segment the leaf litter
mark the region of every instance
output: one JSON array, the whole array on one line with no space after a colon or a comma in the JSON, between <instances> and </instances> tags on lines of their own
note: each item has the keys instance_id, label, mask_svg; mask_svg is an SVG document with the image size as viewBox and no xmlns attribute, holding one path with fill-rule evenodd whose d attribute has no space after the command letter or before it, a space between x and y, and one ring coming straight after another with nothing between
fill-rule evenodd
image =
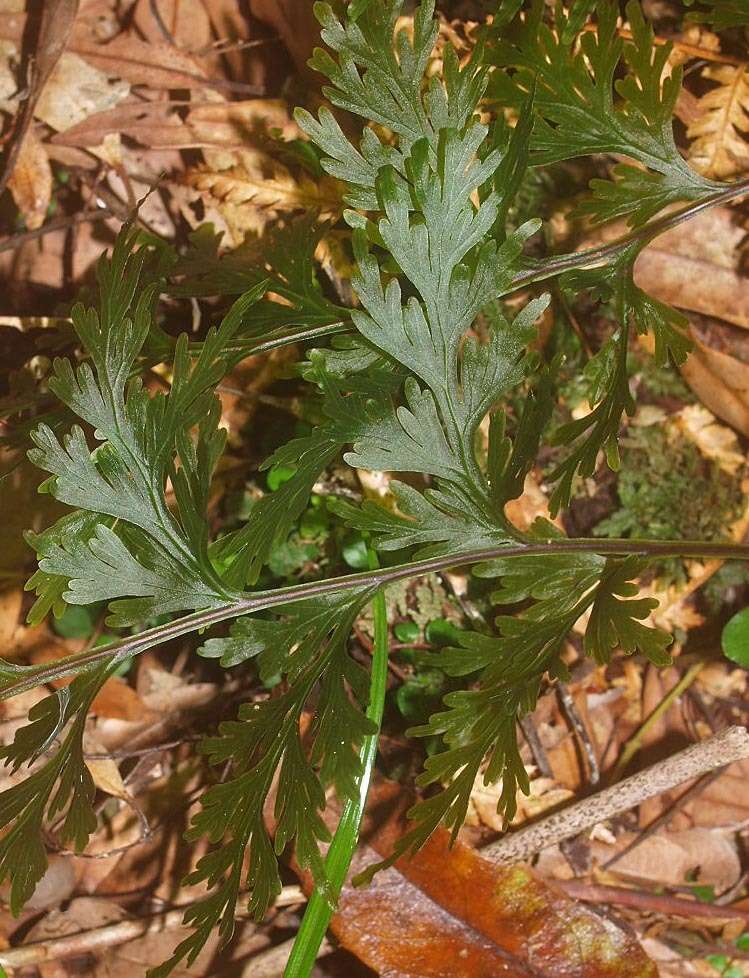
<instances>
[{"instance_id":1,"label":"leaf litter","mask_svg":"<svg viewBox=\"0 0 749 978\"><path fill-rule=\"evenodd\" d=\"M22 3L0 4L0 79L6 135L16 138L11 117L28 120L8 184L26 230L38 230L50 216L50 207L75 208L84 197L96 207L104 190L126 209L161 176L170 233L185 219L195 227L207 218L227 232L226 247L311 208L334 221L342 209L340 189L332 178L315 176L283 151L283 141L299 138L277 76L296 85L316 38L307 5L252 3L250 17L235 2L158 3L158 22L149 3L137 2L134 17L121 21L114 3L83 4L73 25L70 5L40 64L28 98L16 66L25 28ZM545 851L536 869L491 867L475 847L502 828L490 790L478 780L472 798L474 819L452 851L439 833L415 859L383 872L370 889L346 888L332 930L341 944L383 975L405 974L410 953L423 974L591 975L655 975L642 946L661 961L661 974L726 974L745 959L725 952L742 934L702 921L692 930L705 954L672 954L683 938L671 921L627 910L625 929L553 890L553 881L573 874L570 852ZM216 673L175 675L156 659L108 681L95 701L89 752L113 756L87 761L101 795L105 830L92 849L102 860L55 858L34 899L42 920L22 916L23 942L42 942L187 902L197 894L179 887L186 851L178 838L190 808L174 818L168 809L209 777L191 749L191 713L217 705ZM744 227L741 209L716 209L658 238L639 258L637 284L686 312L696 349L681 371L694 396L667 415L700 453L738 478L745 477L745 446L730 429L749 436L749 353L740 338L749 327L749 280L744 272ZM748 817L747 762L733 765L681 808L678 790L603 826L579 842L589 852L582 878L638 888L663 887L686 893L710 886L718 897L734 889L744 872L743 839ZM573 634L569 647L570 688L604 778L626 744L678 682L679 669L666 673L621 660L576 678L580 644ZM746 133L746 65L704 65L699 72L708 89L698 96L686 135L691 163L710 178L741 177L749 167ZM518 811L517 825L586 792L589 771L580 737L549 688L531 718L538 740L522 747L533 790ZM745 673L714 660L643 738L643 763L747 712ZM67 974L130 975L162 960L181 936L178 929L134 941L116 952L88 950L83 972L73 958L41 966L42 978ZM693 636L715 649L705 589L722 568L716 563L696 568L667 595L666 615L681 631L678 650L688 657ZM21 660L38 664L81 649L81 642L22 625L21 592L15 587L0 594L0 636ZM22 265L25 279L61 297L71 284L68 230L41 237ZM261 952L298 918L280 908L264 926L244 925L228 960L215 965L213 944L184 975L233 974L237 962ZM119 222L110 218L96 234L76 233L75 284L82 283ZM536 472L515 509L519 524L549 511L542 473ZM140 842L131 797L157 822L156 839ZM354 868L363 868L388 850L381 835L360 848ZM259 397L288 383L282 367L255 387ZM648 837L646 827L673 806L672 822ZM604 863L639 837L642 843L608 871ZM738 541L748 532L745 515L724 531ZM399 731L384 753L404 764ZM2 740L10 739L16 719L2 712ZM1 917L2 937L15 943L16 925ZM722 972L707 960L717 948L729 962ZM10 550L18 554L18 532L4 526ZM147 759L120 757L134 742ZM239 444L242 420L228 417ZM2 570L16 571L22 559L14 557ZM139 893L137 904L125 898L129 887ZM6 255L1 274L13 275ZM726 581L723 593L744 586ZM463 26L442 24L443 33Z\"/></svg>"}]
</instances>

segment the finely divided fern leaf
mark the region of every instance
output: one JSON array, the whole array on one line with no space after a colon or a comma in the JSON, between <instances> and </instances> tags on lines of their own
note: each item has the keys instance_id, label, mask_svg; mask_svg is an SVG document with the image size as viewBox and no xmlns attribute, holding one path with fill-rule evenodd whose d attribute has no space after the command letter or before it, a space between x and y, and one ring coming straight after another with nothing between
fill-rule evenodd
<instances>
[{"instance_id":1,"label":"finely divided fern leaf","mask_svg":"<svg viewBox=\"0 0 749 978\"><path fill-rule=\"evenodd\" d=\"M400 0L354 3L343 21L324 3L315 6L328 52L317 49L311 64L328 78L328 101L365 121L360 136L351 140L330 110L297 113L298 122L322 153L321 168L343 182L355 261L353 309L334 302L313 261L324 228L300 218L222 257L212 228L201 229L181 256L126 227L98 272L99 303L72 310L82 361L56 360L49 387L77 422L38 424L30 457L50 475L42 487L73 510L29 539L40 560L28 587L37 593L31 621L74 604L107 601L112 625L141 627L157 614L190 611L192 615L73 660L80 671L70 686L42 700L2 754L13 768L30 765L29 777L0 794L0 875L12 878L11 907L17 913L45 870L43 827L81 849L94 828L93 784L83 761L82 738L89 704L124 654L219 621L235 619L227 634L207 637L199 652L229 668L251 661L272 692L249 701L200 748L210 764L227 766L227 779L206 791L188 834L211 844L188 879L209 891L184 917L195 930L151 976L162 978L182 959L194 960L214 926L228 940L242 892L260 919L280 889L278 857L290 843L322 894L329 892L320 845L330 838L322 816L329 786L344 800L358 796L362 774L357 748L374 730L365 713L368 675L349 653L348 637L357 617L384 582L433 568L423 563L270 592L247 592L305 509L317 480L334 461L409 475L392 483L389 504L334 502L330 508L379 550L446 565L497 556L475 568L479 576L500 581L489 600L519 613L498 615L493 632L469 632L431 657L446 674L471 679L412 735L438 737L442 747L428 758L419 784L439 789L413 807L414 826L393 855L415 850L441 821L458 832L477 776L504 782L498 808L511 818L517 790L529 788L516 737L517 718L533 708L545 678L565 675L561 652L570 629L586 615L584 651L601 663L617 648L665 664L670 637L646 623L654 602L635 596L644 563L594 541L570 541L543 520L522 533L505 515L506 504L521 495L553 415L559 359L547 364L533 346L549 297L523 298L508 316L505 297L545 271L522 254L541 222L514 220L528 167L597 153L625 158L609 180L596 183L581 210L595 220L622 218L639 225L675 201L708 201L719 187L689 168L675 146L671 118L680 83L680 71L665 72L669 46L657 45L637 3L626 5L632 41L620 39L614 0L576 0L569 8L507 0L465 64L447 44L441 76L426 77L438 29L431 0L415 9L412 32L397 30ZM291 477L255 504L244 526L211 540L207 512L211 479L225 444L215 389L227 371L250 351L345 330L330 346L308 350L298 372L312 394L319 424L273 452L263 467L284 465ZM602 448L615 466L620 418L634 407L625 363L631 335L651 331L659 364L684 360L688 347L682 318L635 287L631 267L651 232L650 225L593 268L589 259L550 262L549 275L567 267L562 289L593 294L615 312L616 329L586 369L590 411L551 436L567 450L551 476L553 511L566 504L577 476L592 474ZM238 297L201 342L170 338L155 321L158 296L168 290L177 295ZM35 669L0 662L0 685L6 692L39 678ZM150 391L140 380L144 367L170 363L168 393ZM275 781L274 834L263 816ZM481 117L493 103L503 111L490 126Z\"/></svg>"},{"instance_id":2,"label":"finely divided fern leaf","mask_svg":"<svg viewBox=\"0 0 749 978\"><path fill-rule=\"evenodd\" d=\"M631 0L625 8L633 39L625 43L617 33L618 6L611 0L600 0L595 4L596 30L581 33L577 47L570 22L558 4L554 30L543 21L543 0L534 0L528 13L516 17L509 28L502 23L491 42L491 56L498 69L491 77L490 95L500 103L520 106L529 91L534 90L535 123L531 143L531 162L540 164L600 153L625 157L633 162L616 166L613 181L593 181L593 196L585 203L585 212L599 222L626 215L632 224L641 224L672 202L702 199L714 192L717 186L690 169L678 151L673 138L672 115L681 82L681 69L675 69L664 79L663 74L670 50L669 45L654 45L652 29L645 22L639 2ZM628 69L623 78L616 78L621 63Z\"/></svg>"}]
</instances>

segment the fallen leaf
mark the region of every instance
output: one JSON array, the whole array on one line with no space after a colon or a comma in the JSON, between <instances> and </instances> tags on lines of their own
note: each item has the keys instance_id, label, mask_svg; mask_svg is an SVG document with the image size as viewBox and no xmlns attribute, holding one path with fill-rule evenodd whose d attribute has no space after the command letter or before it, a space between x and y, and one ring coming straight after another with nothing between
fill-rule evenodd
<instances>
[{"instance_id":1,"label":"fallen leaf","mask_svg":"<svg viewBox=\"0 0 749 978\"><path fill-rule=\"evenodd\" d=\"M58 132L62 132L80 124L90 116L111 109L129 95L130 86L127 81L112 77L90 64L77 54L67 51L62 55L40 97L35 110L36 117ZM103 136L95 142L102 142Z\"/></svg>"},{"instance_id":2,"label":"fallen leaf","mask_svg":"<svg viewBox=\"0 0 749 978\"><path fill-rule=\"evenodd\" d=\"M140 670L139 675L139 688L142 701L155 715L162 715L189 710L202 706L214 699L218 690L215 684L206 682L192 683L152 664L149 668Z\"/></svg>"},{"instance_id":3,"label":"fallen leaf","mask_svg":"<svg viewBox=\"0 0 749 978\"><path fill-rule=\"evenodd\" d=\"M78 10L79 0L48 0L41 6L41 18L34 46L34 57L31 63L31 74L28 91L16 118L10 144L5 154L0 172L0 193L9 185L17 165L24 153L24 147L29 135L36 104L52 72L60 58L68 42Z\"/></svg>"},{"instance_id":4,"label":"fallen leaf","mask_svg":"<svg viewBox=\"0 0 749 978\"><path fill-rule=\"evenodd\" d=\"M682 831L662 832L646 838L628 854L623 856L611 868L616 875L666 886L684 886L687 880L704 885L712 885L718 894L725 892L735 884L741 872L741 862L734 841L724 833L710 828L699 827ZM593 852L608 860L613 854L612 848L594 843ZM622 848L635 837L626 832L617 839L617 848Z\"/></svg>"},{"instance_id":5,"label":"fallen leaf","mask_svg":"<svg viewBox=\"0 0 749 978\"><path fill-rule=\"evenodd\" d=\"M703 456L714 461L728 474L735 475L746 467L746 458L739 445L735 432L723 425L716 423L715 417L702 405L692 403L670 417L671 422L690 440L696 444Z\"/></svg>"},{"instance_id":6,"label":"fallen leaf","mask_svg":"<svg viewBox=\"0 0 749 978\"><path fill-rule=\"evenodd\" d=\"M242 163L226 169L216 170L207 165L194 168L185 174L184 183L200 191L203 196L215 202L236 240L241 241L246 231L261 232L267 223L282 213L305 212L316 211L322 219L339 214L343 206L340 185L332 176L315 179L301 171L296 175L268 153L259 150L251 151L247 149L241 153Z\"/></svg>"},{"instance_id":7,"label":"fallen leaf","mask_svg":"<svg viewBox=\"0 0 749 978\"><path fill-rule=\"evenodd\" d=\"M527 795L519 790L517 794L517 810L512 824L517 825L563 803L573 797L573 792L568 788L560 786L555 778L535 777L530 782L530 791ZM484 785L483 774L478 774L470 798L469 812L465 824L480 824L498 832L505 830L505 818L498 813L498 805L502 791L502 782Z\"/></svg>"},{"instance_id":8,"label":"fallen leaf","mask_svg":"<svg viewBox=\"0 0 749 978\"><path fill-rule=\"evenodd\" d=\"M254 99L234 102L214 102L187 104L183 101L138 101L97 112L66 131L56 134L51 141L56 145L86 147L98 145L108 134L117 133L127 136L148 148L206 148L243 149L251 147L257 133L277 128L287 140L299 134L290 119L287 104L279 100Z\"/></svg>"},{"instance_id":9,"label":"fallen leaf","mask_svg":"<svg viewBox=\"0 0 749 978\"><path fill-rule=\"evenodd\" d=\"M128 803L132 799L124 783L118 767L113 758L99 758L85 757L85 763L98 790ZM84 754L97 754L106 753L104 746L90 731L86 731L84 738Z\"/></svg>"},{"instance_id":10,"label":"fallen leaf","mask_svg":"<svg viewBox=\"0 0 749 978\"><path fill-rule=\"evenodd\" d=\"M209 4L199 0L137 0L133 16L134 25L149 42L162 42L166 40L181 48L197 49L206 47L211 42L211 22L207 8Z\"/></svg>"},{"instance_id":11,"label":"fallen leaf","mask_svg":"<svg viewBox=\"0 0 749 978\"><path fill-rule=\"evenodd\" d=\"M206 78L198 59L166 42L147 42L130 33L119 35L105 44L97 44L89 36L75 37L71 44L70 49L109 75L124 79L134 85L143 85L153 89L206 89L231 90L232 84L219 78ZM242 86L248 95L250 86Z\"/></svg>"},{"instance_id":12,"label":"fallen leaf","mask_svg":"<svg viewBox=\"0 0 749 978\"><path fill-rule=\"evenodd\" d=\"M749 328L749 279L735 271L737 258L735 250L745 232L736 224L733 212L726 208L716 208L707 213L695 216L688 223L661 235L641 253L635 265L635 281L640 287L660 300L686 310L717 318L744 328Z\"/></svg>"},{"instance_id":13,"label":"fallen leaf","mask_svg":"<svg viewBox=\"0 0 749 978\"><path fill-rule=\"evenodd\" d=\"M52 172L47 152L32 125L26 133L16 157L14 167L7 184L13 196L15 202L29 230L39 228L43 223L51 200L53 184Z\"/></svg>"},{"instance_id":14,"label":"fallen leaf","mask_svg":"<svg viewBox=\"0 0 749 978\"><path fill-rule=\"evenodd\" d=\"M371 885L360 888L345 886L330 928L339 941L376 972L395 978L417 975L422 978L535 978L541 975L562 978L655 978L657 971L634 938L546 884L526 866L499 867L459 841L450 849L448 832L438 829L418 854L377 875ZM399 817L390 817L356 854L352 871L357 872L389 851L403 827ZM378 810L400 790L398 786L377 793L373 810Z\"/></svg>"},{"instance_id":15,"label":"fallen leaf","mask_svg":"<svg viewBox=\"0 0 749 978\"><path fill-rule=\"evenodd\" d=\"M51 854L48 859L48 864L44 874L37 884L31 897L24 906L24 911L36 912L58 906L70 898L76 887L76 872L71 860L66 856ZM4 900L8 899L10 892L10 884L5 880L0 887L0 897Z\"/></svg>"},{"instance_id":16,"label":"fallen leaf","mask_svg":"<svg viewBox=\"0 0 749 978\"><path fill-rule=\"evenodd\" d=\"M13 587L0 592L0 657L7 658L12 651L14 643L14 637L18 628L23 600L23 593L20 587Z\"/></svg>"},{"instance_id":17,"label":"fallen leaf","mask_svg":"<svg viewBox=\"0 0 749 978\"><path fill-rule=\"evenodd\" d=\"M717 84L699 99L697 107L698 117L688 128L687 135L693 141L689 148L688 159L697 171L710 179L723 180L736 176L749 168L749 145L743 136L749 131L749 78L746 65L712 64L702 69L702 78Z\"/></svg>"},{"instance_id":18,"label":"fallen leaf","mask_svg":"<svg viewBox=\"0 0 749 978\"><path fill-rule=\"evenodd\" d=\"M319 43L320 27L314 15L311 4L306 0L250 0L250 9L253 15L271 26L279 35L293 59L297 72L304 75L311 74L307 62L315 46Z\"/></svg>"},{"instance_id":19,"label":"fallen leaf","mask_svg":"<svg viewBox=\"0 0 749 978\"><path fill-rule=\"evenodd\" d=\"M715 335L715 329L697 331L693 326L690 330L693 350L686 362L680 367L681 373L691 388L709 410L745 435L749 437L749 364L717 349L702 340L711 334Z\"/></svg>"}]
</instances>

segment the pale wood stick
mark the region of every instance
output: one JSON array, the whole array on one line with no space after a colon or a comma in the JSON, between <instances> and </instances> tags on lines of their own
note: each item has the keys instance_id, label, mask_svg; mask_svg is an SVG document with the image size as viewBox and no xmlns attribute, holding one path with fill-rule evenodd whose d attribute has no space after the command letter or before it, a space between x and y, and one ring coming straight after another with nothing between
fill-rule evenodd
<instances>
[{"instance_id":1,"label":"pale wood stick","mask_svg":"<svg viewBox=\"0 0 749 978\"><path fill-rule=\"evenodd\" d=\"M543 849L572 837L602 821L628 810L648 799L715 769L749 757L749 733L744 727L733 726L637 773L614 785L549 816L525 829L510 833L482 848L482 854L496 862L506 864L524 861Z\"/></svg>"},{"instance_id":2,"label":"pale wood stick","mask_svg":"<svg viewBox=\"0 0 749 978\"><path fill-rule=\"evenodd\" d=\"M144 936L180 927L187 906L178 908L141 918L130 919L56 938L27 944L23 946L0 951L0 966L7 969L15 969L39 964L105 948L117 946ZM289 906L305 902L306 898L299 886L285 886L273 905L277 907ZM236 916L246 916L246 900L237 905Z\"/></svg>"}]
</instances>

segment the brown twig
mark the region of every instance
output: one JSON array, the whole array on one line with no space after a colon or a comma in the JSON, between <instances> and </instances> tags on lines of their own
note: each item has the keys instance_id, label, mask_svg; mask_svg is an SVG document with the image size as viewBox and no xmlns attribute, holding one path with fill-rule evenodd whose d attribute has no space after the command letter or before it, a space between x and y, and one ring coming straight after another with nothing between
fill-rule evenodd
<instances>
[{"instance_id":1,"label":"brown twig","mask_svg":"<svg viewBox=\"0 0 749 978\"><path fill-rule=\"evenodd\" d=\"M0 240L0 252L15 249L27 241L36 239L54 231L65 230L82 223L99 221L116 216L109 208L98 208L95 210L87 211L49 222L36 229L27 231L1 239Z\"/></svg>"},{"instance_id":2,"label":"brown twig","mask_svg":"<svg viewBox=\"0 0 749 978\"><path fill-rule=\"evenodd\" d=\"M555 881L555 885L574 898L589 902L600 904L611 903L634 908L646 912L653 912L671 916L710 918L720 920L740 919L749 923L749 909L729 906L721 907L683 898L620 887L574 881Z\"/></svg>"},{"instance_id":3,"label":"brown twig","mask_svg":"<svg viewBox=\"0 0 749 978\"><path fill-rule=\"evenodd\" d=\"M527 715L521 718L520 723L521 728L534 760L536 766L542 776L549 778L553 777L553 772L545 749L538 734L532 715Z\"/></svg>"},{"instance_id":4,"label":"brown twig","mask_svg":"<svg viewBox=\"0 0 749 978\"><path fill-rule=\"evenodd\" d=\"M574 731L587 759L589 783L594 786L600 782L600 770L594 746L568 688L566 684L561 682L557 684L558 697L563 711Z\"/></svg>"},{"instance_id":5,"label":"brown twig","mask_svg":"<svg viewBox=\"0 0 749 978\"><path fill-rule=\"evenodd\" d=\"M684 782L735 761L749 757L749 732L743 727L735 726L727 729L639 772L619 783L549 816L526 828L506 835L482 849L483 854L498 862L506 864L525 860L545 848L572 837L600 822L635 807L645 800L658 795Z\"/></svg>"},{"instance_id":6,"label":"brown twig","mask_svg":"<svg viewBox=\"0 0 749 978\"><path fill-rule=\"evenodd\" d=\"M30 943L24 946L0 951L0 967L17 969L78 955L100 949L118 946L134 939L180 927L187 907L181 907L141 918L126 920L50 940ZM290 906L303 903L306 899L299 886L288 886L283 888L275 903L276 907ZM246 901L238 904L235 911L237 916L247 916ZM260 960L260 955L252 960Z\"/></svg>"}]
</instances>

